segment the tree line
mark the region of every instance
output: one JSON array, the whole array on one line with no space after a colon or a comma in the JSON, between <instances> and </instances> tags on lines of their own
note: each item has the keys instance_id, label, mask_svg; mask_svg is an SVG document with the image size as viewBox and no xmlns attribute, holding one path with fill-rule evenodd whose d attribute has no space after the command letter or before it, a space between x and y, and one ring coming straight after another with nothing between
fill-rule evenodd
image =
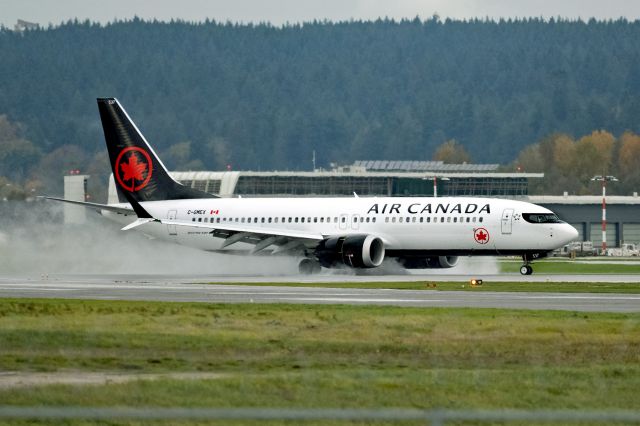
<instances>
[{"instance_id":1,"label":"tree line","mask_svg":"<svg viewBox=\"0 0 640 426\"><path fill-rule=\"evenodd\" d=\"M606 129L614 140L611 167L633 168L619 159L625 136L640 134L640 21L615 21L538 19L457 21L430 19L304 23L281 26L202 22L117 21L106 25L75 21L20 33L0 28L0 177L45 192L61 192L61 174L74 168L101 178L102 186L109 169L94 98L117 96L171 169L309 170L314 149L319 167L362 159L429 159L450 140L456 140L470 159L480 162L511 164L516 157L525 169L534 166L520 151L533 155L535 148L524 148L535 143L548 169L548 140L564 135L573 141L573 154L584 159L582 135L592 135L593 129ZM580 192L583 176L568 175L565 190ZM589 168L573 164L569 166L581 171Z\"/></svg>"}]
</instances>

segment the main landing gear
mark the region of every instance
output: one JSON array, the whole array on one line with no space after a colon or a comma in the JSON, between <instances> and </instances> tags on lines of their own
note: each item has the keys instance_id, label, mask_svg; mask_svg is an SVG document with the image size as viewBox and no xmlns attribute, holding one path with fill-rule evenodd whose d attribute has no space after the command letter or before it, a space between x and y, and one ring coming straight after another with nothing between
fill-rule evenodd
<instances>
[{"instance_id":1,"label":"main landing gear","mask_svg":"<svg viewBox=\"0 0 640 426\"><path fill-rule=\"evenodd\" d=\"M303 258L299 263L298 267L300 275L311 275L320 273L321 269L320 263L312 259L308 258Z\"/></svg>"},{"instance_id":2,"label":"main landing gear","mask_svg":"<svg viewBox=\"0 0 640 426\"><path fill-rule=\"evenodd\" d=\"M528 255L523 255L523 260L524 264L520 267L520 271L521 275L530 275L533 273L533 269L527 256Z\"/></svg>"}]
</instances>

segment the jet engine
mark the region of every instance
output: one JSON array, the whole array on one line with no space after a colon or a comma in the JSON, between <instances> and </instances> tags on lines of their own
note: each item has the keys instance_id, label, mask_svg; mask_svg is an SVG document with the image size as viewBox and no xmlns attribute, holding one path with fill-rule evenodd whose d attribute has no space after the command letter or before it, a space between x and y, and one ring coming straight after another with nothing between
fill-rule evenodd
<instances>
[{"instance_id":1,"label":"jet engine","mask_svg":"<svg viewBox=\"0 0 640 426\"><path fill-rule=\"evenodd\" d=\"M318 259L321 265L328 268L339 264L343 264L355 268L373 268L381 265L385 255L385 249L383 241L378 237L371 235L350 235L343 237L334 237L323 240L318 246L315 251L315 255Z\"/></svg>"},{"instance_id":2,"label":"jet engine","mask_svg":"<svg viewBox=\"0 0 640 426\"><path fill-rule=\"evenodd\" d=\"M407 257L399 258L399 261L402 266L407 269L430 269L451 268L457 265L458 261L458 256L430 256L428 257Z\"/></svg>"}]
</instances>

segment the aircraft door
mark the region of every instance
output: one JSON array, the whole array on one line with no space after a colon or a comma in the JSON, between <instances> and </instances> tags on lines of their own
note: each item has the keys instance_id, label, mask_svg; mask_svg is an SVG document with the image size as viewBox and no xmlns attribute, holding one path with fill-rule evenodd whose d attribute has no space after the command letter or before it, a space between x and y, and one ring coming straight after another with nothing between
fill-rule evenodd
<instances>
[{"instance_id":1,"label":"aircraft door","mask_svg":"<svg viewBox=\"0 0 640 426\"><path fill-rule=\"evenodd\" d=\"M339 229L344 230L346 230L348 226L348 215L346 214L341 214L339 220Z\"/></svg>"},{"instance_id":2,"label":"aircraft door","mask_svg":"<svg viewBox=\"0 0 640 426\"><path fill-rule=\"evenodd\" d=\"M176 225L167 225L168 234L171 236L177 236L177 229ZM177 216L177 210L170 210L167 215L167 219L170 220L175 220Z\"/></svg>"},{"instance_id":3,"label":"aircraft door","mask_svg":"<svg viewBox=\"0 0 640 426\"><path fill-rule=\"evenodd\" d=\"M511 234L512 232L512 226L513 214L514 210L512 209L505 209L502 214L501 225L502 234Z\"/></svg>"},{"instance_id":4,"label":"aircraft door","mask_svg":"<svg viewBox=\"0 0 640 426\"><path fill-rule=\"evenodd\" d=\"M354 215L352 215L351 228L354 230L358 230L359 228L360 215L356 214Z\"/></svg>"}]
</instances>

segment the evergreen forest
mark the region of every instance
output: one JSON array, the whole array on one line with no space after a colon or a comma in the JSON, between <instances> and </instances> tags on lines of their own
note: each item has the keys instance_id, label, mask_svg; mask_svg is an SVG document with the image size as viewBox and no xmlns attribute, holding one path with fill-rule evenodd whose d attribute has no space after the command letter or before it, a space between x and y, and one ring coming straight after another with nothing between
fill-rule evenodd
<instances>
[{"instance_id":1,"label":"evergreen forest","mask_svg":"<svg viewBox=\"0 0 640 426\"><path fill-rule=\"evenodd\" d=\"M38 192L61 193L63 172L74 169L97 176L103 185L109 169L95 97L117 97L171 170L310 170L315 149L318 168L368 159L430 160L442 145L455 140L473 162L502 163L506 170L543 171L551 175L535 190L559 192L558 179L567 179L566 188L575 193L589 192L588 175L603 172L629 175L613 192L637 191L640 177L640 77L640 21L613 21L544 19L455 21L431 19L323 22L284 25L199 22L116 21L106 25L76 21L20 32L0 28L0 182L10 182ZM585 166L582 148L588 146L591 164Z\"/></svg>"}]
</instances>

